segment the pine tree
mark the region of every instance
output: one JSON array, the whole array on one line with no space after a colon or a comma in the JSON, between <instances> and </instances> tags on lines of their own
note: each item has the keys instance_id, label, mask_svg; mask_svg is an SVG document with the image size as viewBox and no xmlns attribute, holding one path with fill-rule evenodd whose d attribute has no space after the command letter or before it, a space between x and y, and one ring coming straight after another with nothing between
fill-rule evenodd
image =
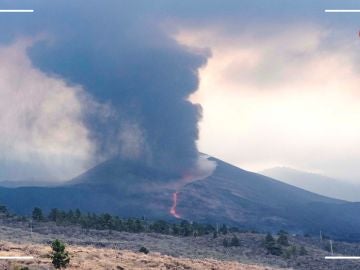
<instances>
[{"instance_id":1,"label":"pine tree","mask_svg":"<svg viewBox=\"0 0 360 270\"><path fill-rule=\"evenodd\" d=\"M53 208L50 212L48 216L48 218L51 222L52 221L56 222L59 214L59 210L57 208Z\"/></svg>"},{"instance_id":2,"label":"pine tree","mask_svg":"<svg viewBox=\"0 0 360 270\"><path fill-rule=\"evenodd\" d=\"M32 212L32 219L36 221L43 221L44 219L44 217L42 211L39 207L35 207Z\"/></svg>"},{"instance_id":3,"label":"pine tree","mask_svg":"<svg viewBox=\"0 0 360 270\"><path fill-rule=\"evenodd\" d=\"M231 240L230 245L233 246L240 246L240 242L237 236L235 235L234 235Z\"/></svg>"},{"instance_id":4,"label":"pine tree","mask_svg":"<svg viewBox=\"0 0 360 270\"><path fill-rule=\"evenodd\" d=\"M307 255L307 251L304 246L301 246L299 251L299 255L302 256L303 256Z\"/></svg>"},{"instance_id":5,"label":"pine tree","mask_svg":"<svg viewBox=\"0 0 360 270\"><path fill-rule=\"evenodd\" d=\"M277 240L277 243L280 245L285 246L289 246L289 244L288 239L286 234L280 234Z\"/></svg>"},{"instance_id":6,"label":"pine tree","mask_svg":"<svg viewBox=\"0 0 360 270\"><path fill-rule=\"evenodd\" d=\"M265 238L264 245L268 252L269 253L273 255L280 256L282 254L282 250L281 246L280 246L276 243L274 238L273 237L270 233L268 233Z\"/></svg>"},{"instance_id":7,"label":"pine tree","mask_svg":"<svg viewBox=\"0 0 360 270\"><path fill-rule=\"evenodd\" d=\"M64 243L63 243L57 239L56 240L52 242L51 247L52 247L52 251L50 255L51 259L52 259L52 263L56 269L66 268L68 265L70 261L70 257L67 251L65 251L65 247Z\"/></svg>"},{"instance_id":8,"label":"pine tree","mask_svg":"<svg viewBox=\"0 0 360 270\"><path fill-rule=\"evenodd\" d=\"M226 235L228 233L228 229L226 225L224 224L223 224L219 231L223 234Z\"/></svg>"}]
</instances>

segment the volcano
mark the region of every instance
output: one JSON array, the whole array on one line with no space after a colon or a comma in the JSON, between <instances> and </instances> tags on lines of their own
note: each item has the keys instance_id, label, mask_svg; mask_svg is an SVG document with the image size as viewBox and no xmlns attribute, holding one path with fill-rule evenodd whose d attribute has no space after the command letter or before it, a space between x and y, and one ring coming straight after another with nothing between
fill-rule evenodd
<instances>
[{"instance_id":1,"label":"volcano","mask_svg":"<svg viewBox=\"0 0 360 270\"><path fill-rule=\"evenodd\" d=\"M311 233L316 234L321 230L327 234L339 239L360 240L360 203L352 203L323 196L292 186L262 175L246 171L214 158L208 158L218 164L213 174L202 179L187 183L179 188L176 184L179 180L175 175L164 173L159 169L150 168L130 161L125 161L120 158L114 158L100 164L81 175L61 186L51 187L36 187L0 188L0 203L6 205L16 213L27 214L36 206L48 211L52 208L69 209L78 208L83 211L96 212L106 212L125 217L146 217L152 219L160 218L170 220L180 218L192 221L208 223L224 223L235 226L263 231L273 231L284 229L296 233Z\"/></svg>"}]
</instances>

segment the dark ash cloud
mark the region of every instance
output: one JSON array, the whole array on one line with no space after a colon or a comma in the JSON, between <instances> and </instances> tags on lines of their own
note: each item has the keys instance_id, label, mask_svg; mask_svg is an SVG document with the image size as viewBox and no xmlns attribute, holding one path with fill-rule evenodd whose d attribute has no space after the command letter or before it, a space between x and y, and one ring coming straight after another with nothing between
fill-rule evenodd
<instances>
[{"instance_id":1,"label":"dark ash cloud","mask_svg":"<svg viewBox=\"0 0 360 270\"><path fill-rule=\"evenodd\" d=\"M7 6L25 8L30 7L36 10L32 17L15 15L11 18L1 18L0 23L8 29L7 34L0 39L4 43L9 43L22 36L41 37L27 52L34 66L50 76L63 78L69 85L80 85L98 101L111 107L111 113L98 115L91 110L84 118L91 133L91 139L97 144L97 156L108 158L117 155L143 162L149 166L160 167L167 171L180 174L194 167L198 158L196 143L198 136L198 122L201 117L201 108L191 103L186 99L198 88L198 69L206 63L207 56L194 53L180 45L169 36L163 23L167 20L162 13L145 4L136 5L133 1L95 1L73 1L69 4L62 1L27 1L22 3L18 1Z\"/></svg>"}]
</instances>

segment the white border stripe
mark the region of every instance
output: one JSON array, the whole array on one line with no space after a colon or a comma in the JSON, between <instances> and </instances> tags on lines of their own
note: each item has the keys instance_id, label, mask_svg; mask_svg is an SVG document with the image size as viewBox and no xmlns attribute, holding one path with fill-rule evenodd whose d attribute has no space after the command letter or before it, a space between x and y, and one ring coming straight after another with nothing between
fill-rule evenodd
<instances>
[{"instance_id":1,"label":"white border stripe","mask_svg":"<svg viewBox=\"0 0 360 270\"><path fill-rule=\"evenodd\" d=\"M5 10L0 10L0 13L32 13L35 11L31 9L24 9L20 10L22 9L14 10L7 9Z\"/></svg>"},{"instance_id":2,"label":"white border stripe","mask_svg":"<svg viewBox=\"0 0 360 270\"><path fill-rule=\"evenodd\" d=\"M335 10L327 9L326 8L325 13L360 13L360 10L349 10L351 9L345 10Z\"/></svg>"},{"instance_id":3,"label":"white border stripe","mask_svg":"<svg viewBox=\"0 0 360 270\"><path fill-rule=\"evenodd\" d=\"M0 260L32 260L35 258L32 256L0 256Z\"/></svg>"},{"instance_id":4,"label":"white border stripe","mask_svg":"<svg viewBox=\"0 0 360 270\"><path fill-rule=\"evenodd\" d=\"M354 256L326 256L325 259L330 260L360 260L360 257Z\"/></svg>"}]
</instances>

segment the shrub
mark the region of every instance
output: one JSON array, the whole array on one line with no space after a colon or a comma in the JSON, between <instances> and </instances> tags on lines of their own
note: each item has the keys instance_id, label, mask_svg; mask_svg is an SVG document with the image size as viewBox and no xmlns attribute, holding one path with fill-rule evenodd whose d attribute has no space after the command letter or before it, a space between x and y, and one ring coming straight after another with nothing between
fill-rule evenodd
<instances>
[{"instance_id":1,"label":"shrub","mask_svg":"<svg viewBox=\"0 0 360 270\"><path fill-rule=\"evenodd\" d=\"M56 269L66 268L68 265L70 261L70 259L69 255L67 251L65 251L65 247L64 243L63 243L57 239L51 243L52 251L50 255L51 260L52 258L52 263Z\"/></svg>"},{"instance_id":2,"label":"shrub","mask_svg":"<svg viewBox=\"0 0 360 270\"><path fill-rule=\"evenodd\" d=\"M224 224L223 224L220 229L219 231L224 235L226 235L228 233L228 229L226 225Z\"/></svg>"},{"instance_id":3,"label":"shrub","mask_svg":"<svg viewBox=\"0 0 360 270\"><path fill-rule=\"evenodd\" d=\"M233 246L240 246L240 242L237 236L234 235L231 240L230 245Z\"/></svg>"},{"instance_id":4,"label":"shrub","mask_svg":"<svg viewBox=\"0 0 360 270\"><path fill-rule=\"evenodd\" d=\"M277 242L278 244L282 246L289 246L289 244L287 236L288 235L282 234L278 237Z\"/></svg>"},{"instance_id":5,"label":"shrub","mask_svg":"<svg viewBox=\"0 0 360 270\"><path fill-rule=\"evenodd\" d=\"M307 251L304 246L301 246L299 251L299 255L302 256L304 256L308 254Z\"/></svg>"},{"instance_id":6,"label":"shrub","mask_svg":"<svg viewBox=\"0 0 360 270\"><path fill-rule=\"evenodd\" d=\"M146 254L150 253L149 252L149 250L147 248L143 247L142 246L139 250L139 252Z\"/></svg>"},{"instance_id":7,"label":"shrub","mask_svg":"<svg viewBox=\"0 0 360 270\"><path fill-rule=\"evenodd\" d=\"M281 246L276 243L275 240L269 232L266 236L264 241L264 245L268 252L269 253L273 255L280 256L282 254L282 250Z\"/></svg>"},{"instance_id":8,"label":"shrub","mask_svg":"<svg viewBox=\"0 0 360 270\"><path fill-rule=\"evenodd\" d=\"M32 212L32 219L35 221L43 221L44 219L43 213L41 209L39 207L35 207Z\"/></svg>"}]
</instances>

